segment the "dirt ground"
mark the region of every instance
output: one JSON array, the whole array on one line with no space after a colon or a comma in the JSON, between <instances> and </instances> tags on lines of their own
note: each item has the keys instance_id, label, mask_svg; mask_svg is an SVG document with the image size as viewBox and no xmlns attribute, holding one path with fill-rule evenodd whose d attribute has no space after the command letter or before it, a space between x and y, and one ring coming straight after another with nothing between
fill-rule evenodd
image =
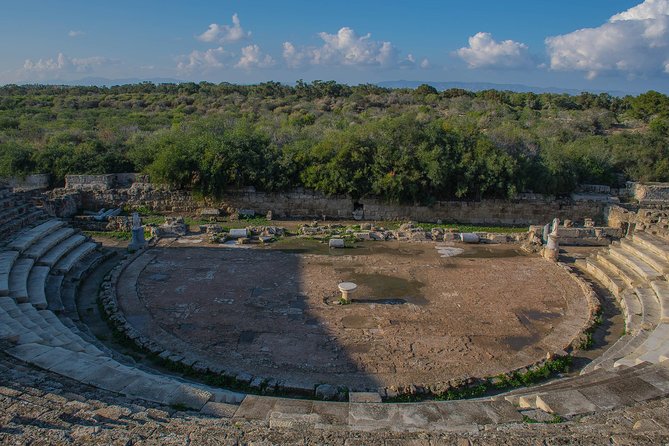
<instances>
[{"instance_id":1,"label":"dirt ground","mask_svg":"<svg viewBox=\"0 0 669 446\"><path fill-rule=\"evenodd\" d=\"M292 239L269 247L244 249L190 243L186 240L149 250L144 255L156 256L139 275L138 293L154 322L227 370L307 385L330 383L358 390L415 384L432 386L466 376L491 376L529 364L565 347L578 332L587 319L587 305L580 287L563 269L536 256L524 255L513 245L451 245L464 250L458 255L443 258L445 243L367 242L354 249L331 250L317 241ZM351 305L339 305L337 284L349 280L359 285Z\"/></svg>"}]
</instances>

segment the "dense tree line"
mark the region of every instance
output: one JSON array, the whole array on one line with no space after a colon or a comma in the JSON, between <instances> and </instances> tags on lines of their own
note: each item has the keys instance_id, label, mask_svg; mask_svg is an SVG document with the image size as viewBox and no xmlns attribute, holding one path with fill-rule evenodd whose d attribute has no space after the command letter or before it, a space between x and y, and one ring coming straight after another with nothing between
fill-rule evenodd
<instances>
[{"instance_id":1,"label":"dense tree line","mask_svg":"<svg viewBox=\"0 0 669 446\"><path fill-rule=\"evenodd\" d=\"M51 172L55 184L62 183L65 174L147 171L153 180L211 195L221 195L226 188L252 185L264 190L277 191L303 186L329 194L346 194L356 198L373 195L393 201L426 203L440 199L480 199L486 197L510 197L519 192L569 194L582 182L619 186L626 180L669 181L669 97L653 91L634 97L617 98L606 94L539 94L489 90L474 93L456 88L440 92L427 85L412 89L386 89L373 85L348 86L331 81L299 82L293 87L273 82L246 86L223 83L141 84L112 87L0 86L0 177Z\"/></svg>"}]
</instances>

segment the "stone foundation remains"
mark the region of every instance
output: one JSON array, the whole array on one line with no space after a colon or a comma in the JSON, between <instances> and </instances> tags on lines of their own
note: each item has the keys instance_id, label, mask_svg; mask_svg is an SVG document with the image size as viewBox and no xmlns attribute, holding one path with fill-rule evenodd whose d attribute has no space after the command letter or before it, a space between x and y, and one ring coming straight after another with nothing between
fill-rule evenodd
<instances>
[{"instance_id":1,"label":"stone foundation remains","mask_svg":"<svg viewBox=\"0 0 669 446\"><path fill-rule=\"evenodd\" d=\"M549 221L554 218L578 220L592 218L603 223L607 202L576 201L565 199L540 198L508 200L483 200L478 202L458 201L439 201L430 206L405 205L386 203L374 198L367 198L356 201L344 196L328 197L316 192L300 189L282 193L268 193L256 191L253 187L231 190L221 200L198 200L188 191L133 180L147 180L141 176L114 174L110 175L67 176L65 188L52 191L51 198L72 197L80 209L91 210L123 206L133 209L145 209L156 212L196 214L203 208L219 210L224 214L232 215L242 210L252 210L257 215L267 215L270 211L274 218L291 218L389 220L445 221L465 224L496 225L526 225ZM61 215L56 209L55 215Z\"/></svg>"}]
</instances>

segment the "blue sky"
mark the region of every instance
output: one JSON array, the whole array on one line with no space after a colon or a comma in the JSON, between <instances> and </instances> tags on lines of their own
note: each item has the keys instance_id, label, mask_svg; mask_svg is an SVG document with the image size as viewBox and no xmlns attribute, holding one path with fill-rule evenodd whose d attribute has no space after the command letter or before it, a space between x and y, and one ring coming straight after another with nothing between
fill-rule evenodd
<instances>
[{"instance_id":1,"label":"blue sky","mask_svg":"<svg viewBox=\"0 0 669 446\"><path fill-rule=\"evenodd\" d=\"M0 39L0 83L67 82L88 77L201 80L247 83L274 80L285 82L320 79L357 83L402 79L411 80L519 83L533 86L601 90L644 91L651 88L669 93L669 0L543 0L413 1L343 0L335 2L297 0L289 1L194 1L116 0L112 2L68 0L1 0Z\"/></svg>"}]
</instances>

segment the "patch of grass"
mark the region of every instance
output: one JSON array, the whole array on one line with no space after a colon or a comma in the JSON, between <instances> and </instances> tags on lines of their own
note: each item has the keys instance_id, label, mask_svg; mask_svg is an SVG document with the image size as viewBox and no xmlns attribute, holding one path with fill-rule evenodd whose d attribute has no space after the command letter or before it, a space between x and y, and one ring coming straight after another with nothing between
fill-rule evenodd
<instances>
[{"instance_id":1,"label":"patch of grass","mask_svg":"<svg viewBox=\"0 0 669 446\"><path fill-rule=\"evenodd\" d=\"M572 356L563 356L547 361L538 367L532 368L524 373L515 372L510 375L501 375L497 376L497 383L493 386L499 390L535 384L548 379L551 375L568 371L572 363Z\"/></svg>"},{"instance_id":2,"label":"patch of grass","mask_svg":"<svg viewBox=\"0 0 669 446\"><path fill-rule=\"evenodd\" d=\"M593 347L594 343L593 335L595 331L604 321L602 310L601 309L595 314L592 326L584 333L585 337L582 341L577 347L581 350L587 350Z\"/></svg>"},{"instance_id":3,"label":"patch of grass","mask_svg":"<svg viewBox=\"0 0 669 446\"><path fill-rule=\"evenodd\" d=\"M566 421L564 418L557 414L554 414L552 418L552 419L547 422L549 424L555 424L562 423Z\"/></svg>"},{"instance_id":4,"label":"patch of grass","mask_svg":"<svg viewBox=\"0 0 669 446\"><path fill-rule=\"evenodd\" d=\"M127 241L131 240L132 236L131 231L83 231L84 234L90 237L96 238L97 237L109 238L118 240ZM151 238L151 233L149 230L145 230L144 233L145 239L148 240Z\"/></svg>"},{"instance_id":5,"label":"patch of grass","mask_svg":"<svg viewBox=\"0 0 669 446\"><path fill-rule=\"evenodd\" d=\"M526 415L523 415L523 421L524 423L533 424L541 423L546 424L555 424L565 422L566 420L562 417L560 415L554 414L549 420L541 422L537 420Z\"/></svg>"},{"instance_id":6,"label":"patch of grass","mask_svg":"<svg viewBox=\"0 0 669 446\"><path fill-rule=\"evenodd\" d=\"M504 233L523 233L528 231L528 225L518 226L495 226L468 224L448 223L442 223L440 224L428 222L413 222L414 227L418 227L428 231L435 227L447 229L454 229L460 232L481 232ZM374 222L374 225L390 230L397 230L405 222L397 221L381 221L379 222Z\"/></svg>"},{"instance_id":7,"label":"patch of grass","mask_svg":"<svg viewBox=\"0 0 669 446\"><path fill-rule=\"evenodd\" d=\"M488 391L488 384L484 383L471 387L466 387L459 389L450 390L442 394L437 395L435 399L440 400L445 400L447 401L481 397Z\"/></svg>"},{"instance_id":8,"label":"patch of grass","mask_svg":"<svg viewBox=\"0 0 669 446\"><path fill-rule=\"evenodd\" d=\"M249 226L271 226L272 224L270 221L263 217L240 217L239 220L235 220L224 222L221 225L224 230L234 229L245 228Z\"/></svg>"},{"instance_id":9,"label":"patch of grass","mask_svg":"<svg viewBox=\"0 0 669 446\"><path fill-rule=\"evenodd\" d=\"M131 240L131 231L83 231L84 234L90 237L102 237L115 239L120 240Z\"/></svg>"},{"instance_id":10,"label":"patch of grass","mask_svg":"<svg viewBox=\"0 0 669 446\"><path fill-rule=\"evenodd\" d=\"M540 366L533 368L523 373L515 372L509 375L504 374L491 378L485 379L472 386L463 386L459 388L451 389L443 393L429 396L405 394L386 399L389 402L413 402L431 399L445 401L457 400L481 397L492 391L508 390L513 388L535 384L544 381L557 373L568 371L572 363L572 356L559 357L545 362Z\"/></svg>"},{"instance_id":11,"label":"patch of grass","mask_svg":"<svg viewBox=\"0 0 669 446\"><path fill-rule=\"evenodd\" d=\"M524 423L533 424L539 423L539 421L526 415L523 415L523 421Z\"/></svg>"},{"instance_id":12,"label":"patch of grass","mask_svg":"<svg viewBox=\"0 0 669 446\"><path fill-rule=\"evenodd\" d=\"M172 403L174 404L170 404L170 407L175 410L180 411L186 411L192 409L182 403Z\"/></svg>"},{"instance_id":13,"label":"patch of grass","mask_svg":"<svg viewBox=\"0 0 669 446\"><path fill-rule=\"evenodd\" d=\"M424 399L417 395L406 394L402 394L397 396L388 398L387 397L386 402L395 403L403 403L418 402Z\"/></svg>"},{"instance_id":14,"label":"patch of grass","mask_svg":"<svg viewBox=\"0 0 669 446\"><path fill-rule=\"evenodd\" d=\"M527 232L529 226L518 226L514 227L500 226L486 226L482 225L460 224L448 223L444 224L428 223L414 223L414 227L419 227L425 230L429 230L435 227L450 229L454 229L460 232L480 232L503 233L520 233Z\"/></svg>"}]
</instances>

